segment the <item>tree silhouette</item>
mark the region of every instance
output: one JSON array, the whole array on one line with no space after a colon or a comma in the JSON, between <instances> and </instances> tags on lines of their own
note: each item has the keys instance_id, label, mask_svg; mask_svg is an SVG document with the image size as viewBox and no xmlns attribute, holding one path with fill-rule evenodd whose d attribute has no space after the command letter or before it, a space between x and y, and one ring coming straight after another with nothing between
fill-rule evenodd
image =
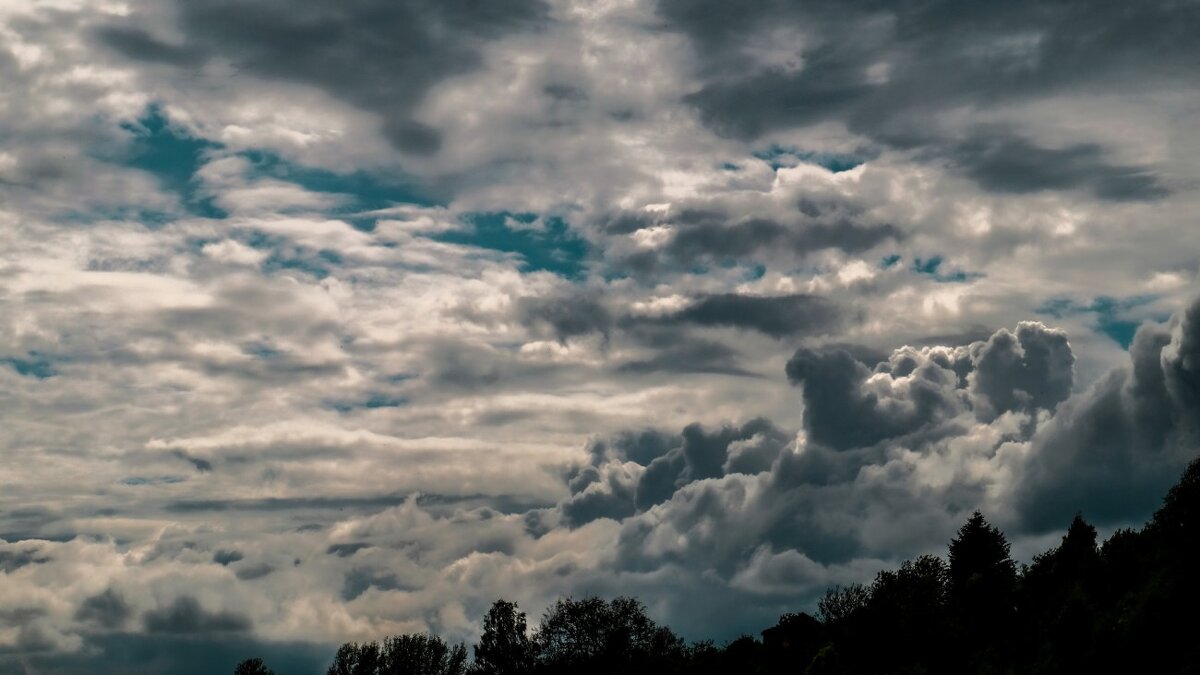
<instances>
[{"instance_id":1,"label":"tree silhouette","mask_svg":"<svg viewBox=\"0 0 1200 675\"><path fill-rule=\"evenodd\" d=\"M360 644L356 643L345 643L338 650L331 665L327 671L327 675L375 675L380 672L381 655L379 643L374 642Z\"/></svg>"},{"instance_id":2,"label":"tree silhouette","mask_svg":"<svg viewBox=\"0 0 1200 675\"><path fill-rule=\"evenodd\" d=\"M251 658L241 662L234 668L234 675L275 675L274 671L267 667L261 658Z\"/></svg>"},{"instance_id":3,"label":"tree silhouette","mask_svg":"<svg viewBox=\"0 0 1200 675\"><path fill-rule=\"evenodd\" d=\"M1100 611L1096 598L1098 577L1101 562L1096 530L1078 514L1074 518L1060 546L1035 557L1033 563L1023 572L1020 583L1019 608L1025 633L1023 650L1034 659L1040 670L1069 672L1094 670L1096 665L1089 658L1094 652L1095 620Z\"/></svg>"},{"instance_id":4,"label":"tree silhouette","mask_svg":"<svg viewBox=\"0 0 1200 675\"><path fill-rule=\"evenodd\" d=\"M557 601L544 615L540 626L534 637L542 670L549 672L659 672L684 656L683 642L667 628L659 626L646 615L644 606L634 598L619 597L609 602L593 597L576 600L568 597Z\"/></svg>"},{"instance_id":5,"label":"tree silhouette","mask_svg":"<svg viewBox=\"0 0 1200 675\"><path fill-rule=\"evenodd\" d=\"M959 530L957 536L949 545L949 600L955 623L955 657L960 660L960 667L966 667L962 660L976 660L1003 661L1003 655L1010 652L1015 610L1016 563L1010 558L1010 546L1003 533L989 524L977 510Z\"/></svg>"},{"instance_id":6,"label":"tree silhouette","mask_svg":"<svg viewBox=\"0 0 1200 675\"><path fill-rule=\"evenodd\" d=\"M526 613L520 612L517 603L497 600L485 616L480 641L474 648L475 661L471 672L481 675L516 675L528 673L533 669L536 655L534 644L527 634Z\"/></svg>"},{"instance_id":7,"label":"tree silhouette","mask_svg":"<svg viewBox=\"0 0 1200 675\"><path fill-rule=\"evenodd\" d=\"M335 656L333 663L327 671L327 675L464 675L467 663L466 648L460 644L452 647L437 636L421 634L411 634L387 637L381 646L378 642L342 644Z\"/></svg>"},{"instance_id":8,"label":"tree silhouette","mask_svg":"<svg viewBox=\"0 0 1200 675\"><path fill-rule=\"evenodd\" d=\"M870 597L870 591L863 584L852 584L847 586L834 586L828 589L822 599L818 601L818 618L828 626L834 626L844 623L865 607Z\"/></svg>"}]
</instances>

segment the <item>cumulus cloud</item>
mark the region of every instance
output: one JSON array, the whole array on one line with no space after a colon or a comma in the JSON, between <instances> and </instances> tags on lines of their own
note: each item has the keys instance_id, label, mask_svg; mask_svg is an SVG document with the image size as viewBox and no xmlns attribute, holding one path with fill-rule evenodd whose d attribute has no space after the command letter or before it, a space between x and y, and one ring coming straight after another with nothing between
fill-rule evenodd
<instances>
[{"instance_id":1,"label":"cumulus cloud","mask_svg":"<svg viewBox=\"0 0 1200 675\"><path fill-rule=\"evenodd\" d=\"M1066 403L1031 444L1029 462L1020 468L1017 506L1023 520L1040 529L1054 527L1071 508L1081 508L1098 519L1119 520L1147 512L1157 504L1164 490L1176 480L1179 467L1195 456L1200 440L1197 356L1200 345L1200 302L1195 302L1164 326L1149 324L1139 330L1130 349L1130 366L1115 371L1078 397Z\"/></svg>"}]
</instances>

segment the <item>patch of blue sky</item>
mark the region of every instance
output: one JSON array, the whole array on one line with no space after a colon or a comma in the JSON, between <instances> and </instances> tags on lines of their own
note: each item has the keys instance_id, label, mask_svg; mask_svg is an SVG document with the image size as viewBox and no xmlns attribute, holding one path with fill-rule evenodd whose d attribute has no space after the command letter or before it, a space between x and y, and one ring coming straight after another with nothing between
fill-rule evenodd
<instances>
[{"instance_id":1,"label":"patch of blue sky","mask_svg":"<svg viewBox=\"0 0 1200 675\"><path fill-rule=\"evenodd\" d=\"M47 379L58 375L58 371L52 361L47 357L35 351L30 351L23 357L16 357L0 358L0 363L8 366L18 374L24 377L30 377L41 380Z\"/></svg>"},{"instance_id":2,"label":"patch of blue sky","mask_svg":"<svg viewBox=\"0 0 1200 675\"><path fill-rule=\"evenodd\" d=\"M1095 329L1113 340L1127 350L1143 320L1150 318L1161 321L1166 319L1166 315L1144 316L1130 316L1133 311L1151 304L1160 297L1152 294L1145 294L1121 298L1109 296L1097 296L1089 303L1081 303L1069 298L1051 298L1035 309L1036 313L1057 318L1085 314L1094 314Z\"/></svg>"},{"instance_id":3,"label":"patch of blue sky","mask_svg":"<svg viewBox=\"0 0 1200 675\"><path fill-rule=\"evenodd\" d=\"M331 249L315 249L294 244L286 238L255 230L251 230L238 237L241 242L250 247L269 253L260 265L260 269L265 275L281 271L298 271L320 280L329 277L333 268L340 266L344 263L344 257L338 252ZM198 240L192 245L202 247L206 242Z\"/></svg>"},{"instance_id":4,"label":"patch of blue sky","mask_svg":"<svg viewBox=\"0 0 1200 675\"><path fill-rule=\"evenodd\" d=\"M260 359L267 360L278 358L283 355L283 352L265 342L251 342L242 345L242 350L244 354Z\"/></svg>"},{"instance_id":5,"label":"patch of blue sky","mask_svg":"<svg viewBox=\"0 0 1200 675\"><path fill-rule=\"evenodd\" d=\"M121 128L131 135L129 154L121 159L124 164L153 174L164 188L177 194L183 207L194 215L211 218L224 218L227 214L216 206L211 195L204 194L195 176L211 152L224 149L225 145L207 139L194 137L178 125L172 124L160 106L151 104L138 120L121 124ZM361 171L340 173L290 162L275 153L264 150L248 150L237 154L251 163L252 173L246 178L269 177L292 183L308 191L344 196L343 204L334 211L356 227L369 231L374 228L375 218L360 214L401 204L431 206L441 204L417 188L415 181L404 175L385 176ZM167 220L154 214L108 214L122 216L135 215L143 222L152 225Z\"/></svg>"},{"instance_id":6,"label":"patch of blue sky","mask_svg":"<svg viewBox=\"0 0 1200 675\"><path fill-rule=\"evenodd\" d=\"M162 186L178 195L182 206L194 215L210 218L223 218L226 214L214 204L211 196L203 194L194 176L203 164L207 153L222 148L221 144L192 136L176 125L172 125L160 107L152 104L135 122L121 124L121 128L132 135L130 154L125 161L127 165L153 174ZM152 225L156 222L156 218L141 218L142 222Z\"/></svg>"},{"instance_id":7,"label":"patch of blue sky","mask_svg":"<svg viewBox=\"0 0 1200 675\"><path fill-rule=\"evenodd\" d=\"M431 234L430 238L439 241L513 254L519 258L523 272L548 271L568 279L581 279L586 270L585 261L589 252L588 242L569 229L565 221L557 217L538 218L537 214L502 212L467 213L461 218L464 228Z\"/></svg>"},{"instance_id":8,"label":"patch of blue sky","mask_svg":"<svg viewBox=\"0 0 1200 675\"><path fill-rule=\"evenodd\" d=\"M181 476L171 475L163 475L161 476L132 476L125 478L120 481L121 484L131 486L140 486L162 484L174 484L183 482L188 479Z\"/></svg>"},{"instance_id":9,"label":"patch of blue sky","mask_svg":"<svg viewBox=\"0 0 1200 675\"><path fill-rule=\"evenodd\" d=\"M902 256L898 254L892 254L887 256L886 256L880 260L880 267L884 269L891 268L901 261Z\"/></svg>"},{"instance_id":10,"label":"patch of blue sky","mask_svg":"<svg viewBox=\"0 0 1200 675\"><path fill-rule=\"evenodd\" d=\"M265 275L283 271L299 272L318 280L323 280L330 276L332 266L318 255L306 255L301 251L292 250L286 253L280 252L274 252L261 263L260 268Z\"/></svg>"},{"instance_id":11,"label":"patch of blue sky","mask_svg":"<svg viewBox=\"0 0 1200 675\"><path fill-rule=\"evenodd\" d=\"M402 407L408 404L408 400L403 397L380 393L373 393L362 399L350 400L333 400L325 401L324 406L342 414L347 414L359 410L373 410Z\"/></svg>"},{"instance_id":12,"label":"patch of blue sky","mask_svg":"<svg viewBox=\"0 0 1200 675\"><path fill-rule=\"evenodd\" d=\"M312 192L341 195L345 198L344 203L333 212L360 229L370 232L374 227L375 219L367 213L399 205L435 206L441 204L417 188L415 181L401 175L386 177L362 171L338 173L324 169L299 165L286 160L274 153L258 150L239 153L250 162L256 176L272 178L292 183Z\"/></svg>"},{"instance_id":13,"label":"patch of blue sky","mask_svg":"<svg viewBox=\"0 0 1200 675\"><path fill-rule=\"evenodd\" d=\"M851 170L865 163L868 158L855 154L805 151L797 148L773 144L766 149L754 152L754 157L765 162L774 170L787 167L793 167L800 163L816 164L834 173L838 173Z\"/></svg>"},{"instance_id":14,"label":"patch of blue sky","mask_svg":"<svg viewBox=\"0 0 1200 675\"><path fill-rule=\"evenodd\" d=\"M961 270L947 271L942 270L944 259L940 254L926 259L918 258L914 260L913 270L919 274L928 276L941 283L960 283L983 277L981 273L966 272Z\"/></svg>"}]
</instances>

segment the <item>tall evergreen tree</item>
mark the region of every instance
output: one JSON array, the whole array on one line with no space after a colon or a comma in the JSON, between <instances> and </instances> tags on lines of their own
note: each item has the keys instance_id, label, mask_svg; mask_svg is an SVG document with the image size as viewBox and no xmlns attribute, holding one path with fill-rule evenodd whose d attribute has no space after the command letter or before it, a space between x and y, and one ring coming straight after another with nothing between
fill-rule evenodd
<instances>
[{"instance_id":1,"label":"tall evergreen tree","mask_svg":"<svg viewBox=\"0 0 1200 675\"><path fill-rule=\"evenodd\" d=\"M965 670L967 663L977 663L981 660L1003 661L1006 654L1010 654L1015 622L1015 605L1016 565L1010 555L1010 545L1003 533L989 523L977 510L960 529L949 545L949 598L956 629L954 648Z\"/></svg>"},{"instance_id":2,"label":"tall evergreen tree","mask_svg":"<svg viewBox=\"0 0 1200 675\"><path fill-rule=\"evenodd\" d=\"M471 672L481 675L518 675L529 673L533 668L535 660L534 644L527 633L526 613L520 611L516 603L498 599L485 616L480 641L474 648L475 662Z\"/></svg>"}]
</instances>

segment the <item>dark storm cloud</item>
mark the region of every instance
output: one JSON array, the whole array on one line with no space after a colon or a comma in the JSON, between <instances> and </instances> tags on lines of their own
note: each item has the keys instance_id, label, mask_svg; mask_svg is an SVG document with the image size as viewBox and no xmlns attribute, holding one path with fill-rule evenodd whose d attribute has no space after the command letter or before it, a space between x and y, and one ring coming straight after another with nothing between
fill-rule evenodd
<instances>
[{"instance_id":1,"label":"dark storm cloud","mask_svg":"<svg viewBox=\"0 0 1200 675\"><path fill-rule=\"evenodd\" d=\"M679 312L657 319L664 323L686 323L703 326L730 327L757 331L777 339L826 334L843 320L843 310L824 298L806 294L796 294L780 296L755 296L732 293L703 296Z\"/></svg>"},{"instance_id":2,"label":"dark storm cloud","mask_svg":"<svg viewBox=\"0 0 1200 675\"><path fill-rule=\"evenodd\" d=\"M680 444L654 458L636 484L638 498L659 487L652 510L639 502L637 513L624 519L618 544L618 567L648 572L669 564L679 569L712 571L760 589L787 577L786 592L817 594L831 583L828 565L873 565L873 559L914 554L944 541L967 514L989 501L1002 512L1010 536L1035 534L1064 526L1080 508L1091 521L1111 526L1134 524L1147 517L1200 445L1200 305L1200 301L1165 325L1144 325L1131 348L1129 367L1119 368L1088 391L1070 396L1073 355L1064 333L1033 323L1021 323L1015 332L999 330L985 340L958 347L901 348L872 368L841 350L799 350L788 367L789 376L805 388L805 441L763 455L750 471L673 485L690 465L706 476L705 442L696 446L697 464L686 458ZM931 469L939 473L967 461L979 467L974 476L929 482L920 474ZM1031 422L1016 424L994 417L1007 410ZM607 444L594 456L611 457ZM877 442L886 439L896 446L886 450Z\"/></svg>"},{"instance_id":3,"label":"dark storm cloud","mask_svg":"<svg viewBox=\"0 0 1200 675\"><path fill-rule=\"evenodd\" d=\"M568 487L574 494L560 505L566 525L577 526L599 518L625 519L667 501L681 488L697 481L737 474L755 474L768 470L784 447L791 441L791 436L765 419L757 418L739 426L727 425L710 430L698 423L687 425L678 436L655 431L626 432L609 439L595 441L590 448L593 462L568 476ZM642 467L641 473L627 471L623 464L626 460Z\"/></svg>"},{"instance_id":4,"label":"dark storm cloud","mask_svg":"<svg viewBox=\"0 0 1200 675\"><path fill-rule=\"evenodd\" d=\"M659 346L658 351L648 358L628 361L617 366L617 372L634 374L643 373L674 373L678 374L701 373L754 377L759 376L739 365L739 352L719 342L682 336L675 331L673 344ZM645 331L636 330L635 334L641 339L646 338Z\"/></svg>"},{"instance_id":5,"label":"dark storm cloud","mask_svg":"<svg viewBox=\"0 0 1200 675\"><path fill-rule=\"evenodd\" d=\"M955 164L984 188L998 192L1026 193L1045 190L1086 189L1099 198L1114 201L1158 199L1169 194L1150 167L1110 164L1105 160L1103 147L1094 143L1078 144L1056 149L1039 147L1018 136L982 134L952 147L949 153Z\"/></svg>"},{"instance_id":6,"label":"dark storm cloud","mask_svg":"<svg viewBox=\"0 0 1200 675\"><path fill-rule=\"evenodd\" d=\"M97 627L111 630L118 629L132 616L133 611L122 595L110 587L97 595L86 598L76 610L75 619L80 622L92 624Z\"/></svg>"},{"instance_id":7,"label":"dark storm cloud","mask_svg":"<svg viewBox=\"0 0 1200 675\"><path fill-rule=\"evenodd\" d=\"M891 391L871 391L866 387L873 372L843 350L821 351L804 348L797 352L787 364L787 375L792 382L803 384L806 426L813 441L841 450L871 446L880 441L908 434L929 425L955 416L963 408L955 389L958 379L951 369L933 361L927 362L913 380L911 388L899 396L891 396Z\"/></svg>"},{"instance_id":8,"label":"dark storm cloud","mask_svg":"<svg viewBox=\"0 0 1200 675\"><path fill-rule=\"evenodd\" d=\"M970 387L977 399L976 414L987 422L999 415L1012 410L1052 409L1068 397L1072 390L1074 356L1065 334L1057 331L1048 331L1038 324L1022 323L1015 334L1004 330L998 331L972 355L974 371Z\"/></svg>"},{"instance_id":9,"label":"dark storm cloud","mask_svg":"<svg viewBox=\"0 0 1200 675\"><path fill-rule=\"evenodd\" d=\"M1166 327L1148 324L1139 329L1130 348L1131 367L1115 371L1061 409L1035 440L1030 462L1023 468L1017 505L1026 524L1039 530L1060 526L1073 510L1081 509L1098 522L1123 523L1139 518L1151 510L1200 446L1200 300Z\"/></svg>"},{"instance_id":10,"label":"dark storm cloud","mask_svg":"<svg viewBox=\"0 0 1200 675\"><path fill-rule=\"evenodd\" d=\"M886 241L901 242L907 237L904 231L889 223L873 224L856 222L847 215L857 215L853 204L819 204L810 200L801 200L797 207L797 221L784 223L770 218L754 218L738 219L715 207L685 209L672 217L626 212L601 220L600 228L610 234L626 234L657 225L670 225L676 230L661 248L629 254L619 262L636 273L645 274L664 266L686 266L701 262L713 262L751 258L764 253L785 252L800 256L824 250L836 249L849 253L862 253Z\"/></svg>"},{"instance_id":11,"label":"dark storm cloud","mask_svg":"<svg viewBox=\"0 0 1200 675\"><path fill-rule=\"evenodd\" d=\"M1108 164L1099 146L1081 145L1051 150L1014 137L994 148L984 139L959 142L931 133L928 115L945 109L1019 102L1063 92L1133 90L1152 82L1193 81L1200 52L1195 36L1200 30L1200 5L1165 0L1100 6L1076 0L1051 2L979 3L860 0L856 2L766 0L739 4L736 10L714 0L659 0L659 12L669 25L689 35L699 57L703 86L685 99L698 109L704 122L721 134L751 140L771 131L834 120L885 145L903 148L923 147L961 161L963 169L987 188L1008 191L1084 188L1107 200L1154 199L1166 194L1151 168ZM799 67L793 70L755 63L749 54L772 29L795 27ZM1021 166L1034 168L1028 176L1019 175Z\"/></svg>"},{"instance_id":12,"label":"dark storm cloud","mask_svg":"<svg viewBox=\"0 0 1200 675\"><path fill-rule=\"evenodd\" d=\"M753 219L728 225L712 221L706 221L681 228L665 247L665 252L673 259L683 262L715 258L746 257L768 248L787 250L800 256L820 250L837 249L850 253L865 251L887 240L900 241L904 234L892 224L861 225L846 221L833 224L816 224L788 227L772 220Z\"/></svg>"},{"instance_id":13,"label":"dark storm cloud","mask_svg":"<svg viewBox=\"0 0 1200 675\"><path fill-rule=\"evenodd\" d=\"M96 37L104 44L128 57L136 60L178 66L198 66L206 59L204 53L197 48L171 44L158 39L148 32L139 28L127 26L106 26L96 30Z\"/></svg>"},{"instance_id":14,"label":"dark storm cloud","mask_svg":"<svg viewBox=\"0 0 1200 675\"><path fill-rule=\"evenodd\" d=\"M547 328L558 341L564 343L570 338L599 333L607 337L612 326L613 319L605 305L596 297L584 294L521 298L517 304L517 316L524 325L538 329Z\"/></svg>"},{"instance_id":15,"label":"dark storm cloud","mask_svg":"<svg viewBox=\"0 0 1200 675\"><path fill-rule=\"evenodd\" d=\"M251 622L249 618L237 613L225 611L210 612L204 609L196 598L188 595L181 595L167 606L148 611L143 614L142 620L145 630L150 633L185 634L206 634L226 632L244 632L250 630Z\"/></svg>"},{"instance_id":16,"label":"dark storm cloud","mask_svg":"<svg viewBox=\"0 0 1200 675\"><path fill-rule=\"evenodd\" d=\"M788 380L803 387L806 427L812 440L838 450L866 447L921 431L926 433L970 410L980 421L989 422L1009 411L1052 410L1070 395L1075 359L1065 334L1036 323L1022 322L1015 333L1001 328L986 341L955 348L901 348L872 369L841 348L815 350L802 347L787 364Z\"/></svg>"},{"instance_id":17,"label":"dark storm cloud","mask_svg":"<svg viewBox=\"0 0 1200 675\"><path fill-rule=\"evenodd\" d=\"M588 446L594 462L599 463L606 459L615 459L619 461L631 461L643 466L647 465L655 459L663 455L680 444L681 440L679 435L652 429L646 429L638 431L622 431L607 439L596 439Z\"/></svg>"},{"instance_id":18,"label":"dark storm cloud","mask_svg":"<svg viewBox=\"0 0 1200 675\"><path fill-rule=\"evenodd\" d=\"M546 19L547 7L539 0L502 0L483 4L467 0L352 0L344 3L330 0L189 0L178 3L179 28L186 40L180 45L171 45L140 28L128 26L104 26L97 31L99 41L132 59L190 67L210 58L229 60L238 70L261 77L308 84L382 118L384 134L397 149L414 154L436 153L441 143L439 131L412 118L412 112L428 90L443 79L469 71L480 64L479 44L511 32L533 28Z\"/></svg>"}]
</instances>

